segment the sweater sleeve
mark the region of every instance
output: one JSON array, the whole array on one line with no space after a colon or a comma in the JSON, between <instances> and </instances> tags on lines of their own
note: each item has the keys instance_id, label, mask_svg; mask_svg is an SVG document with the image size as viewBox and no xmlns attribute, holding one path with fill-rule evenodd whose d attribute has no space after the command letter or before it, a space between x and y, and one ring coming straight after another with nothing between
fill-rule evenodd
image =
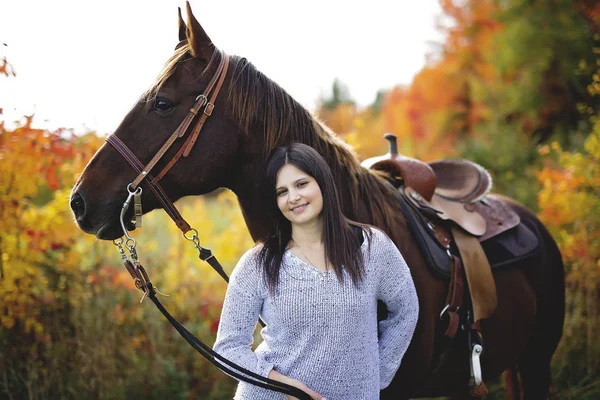
<instances>
[{"instance_id":1,"label":"sweater sleeve","mask_svg":"<svg viewBox=\"0 0 600 400\"><path fill-rule=\"evenodd\" d=\"M390 384L401 363L403 357L411 341L418 320L419 307L417 295L411 273L403 257L397 247L386 234L380 231L374 231L374 237L378 250L373 262L378 263L377 268L379 278L377 295L378 299L384 302L388 310L388 317L379 323L380 388L384 389Z\"/></svg>"},{"instance_id":2,"label":"sweater sleeve","mask_svg":"<svg viewBox=\"0 0 600 400\"><path fill-rule=\"evenodd\" d=\"M225 297L218 328L216 340L212 349L222 356L246 369L265 377L267 377L274 365L258 359L252 349L254 331L257 323L264 299L262 288L263 279L258 266L258 253L255 248L245 253L239 261L231 274Z\"/></svg>"}]
</instances>

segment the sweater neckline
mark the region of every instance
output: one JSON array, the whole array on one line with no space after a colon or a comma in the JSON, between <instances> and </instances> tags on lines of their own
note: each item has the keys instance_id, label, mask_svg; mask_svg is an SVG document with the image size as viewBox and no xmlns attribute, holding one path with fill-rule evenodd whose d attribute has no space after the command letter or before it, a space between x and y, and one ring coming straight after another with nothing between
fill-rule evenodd
<instances>
[{"instance_id":1,"label":"sweater neckline","mask_svg":"<svg viewBox=\"0 0 600 400\"><path fill-rule=\"evenodd\" d=\"M317 278L324 278L332 276L335 276L335 272L332 268L326 271L309 264L293 253L287 246L284 252L284 258L287 254L289 265L288 266L293 268L284 268L284 270L288 270L294 276L298 278L309 279L312 277ZM365 239L361 245L361 252L367 245L367 240ZM292 266L296 266L300 267L301 271L297 271L298 270ZM346 275L346 270L342 272ZM296 271L296 273L292 272Z\"/></svg>"},{"instance_id":2,"label":"sweater neckline","mask_svg":"<svg viewBox=\"0 0 600 400\"><path fill-rule=\"evenodd\" d=\"M328 274L333 273L335 272L331 269L327 270L323 270L316 267L311 264L308 263L299 257L295 254L288 248L286 248L285 253L289 253L289 257L294 260L298 264L305 270L307 270L310 272L315 273L318 275L330 275Z\"/></svg>"}]
</instances>

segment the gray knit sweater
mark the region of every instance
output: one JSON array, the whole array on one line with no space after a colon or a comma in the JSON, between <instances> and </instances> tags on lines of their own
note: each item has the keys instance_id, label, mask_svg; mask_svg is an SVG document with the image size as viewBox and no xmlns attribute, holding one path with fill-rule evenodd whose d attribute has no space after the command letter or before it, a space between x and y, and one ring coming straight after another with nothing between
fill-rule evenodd
<instances>
[{"instance_id":1,"label":"gray knit sweater","mask_svg":"<svg viewBox=\"0 0 600 400\"><path fill-rule=\"evenodd\" d=\"M348 275L340 283L333 271L322 271L302 261L288 250L284 253L279 284L276 295L270 295L262 277L262 271L258 261L259 246L246 252L233 271L226 294L214 349L218 353L247 369L266 377L272 369L303 382L310 388L330 400L364 400L379 399L379 390L388 386L397 370L414 332L418 315L418 300L411 274L400 252L387 235L378 229L372 228L371 240L365 239L361 247L365 262L365 278L357 289ZM240 381L234 398L240 400L285 399L282 394ZM262 342L252 352L253 334L259 315L267 325L261 330ZM377 322L377 299L382 300L387 306L389 313L387 320Z\"/></svg>"}]
</instances>

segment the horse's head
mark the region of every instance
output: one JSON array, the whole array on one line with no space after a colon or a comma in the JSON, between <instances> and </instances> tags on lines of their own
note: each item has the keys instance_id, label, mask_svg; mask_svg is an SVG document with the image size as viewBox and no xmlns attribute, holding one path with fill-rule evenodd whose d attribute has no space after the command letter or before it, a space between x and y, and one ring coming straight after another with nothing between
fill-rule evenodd
<instances>
[{"instance_id":1,"label":"horse's head","mask_svg":"<svg viewBox=\"0 0 600 400\"><path fill-rule=\"evenodd\" d=\"M151 174L156 176L166 172L160 184L172 202L186 195L207 193L225 185L235 175L231 173L242 135L242 131L227 114L226 105L232 69L225 73L220 92L214 102L214 110L211 105L202 107L196 117L189 110L198 104L197 98L211 87L212 78L218 77L223 68L221 61L226 56L217 50L192 13L188 2L187 7L187 24L183 21L179 11L179 44L156 83L144 94L120 124L113 135L145 165L151 161L184 120L190 119L189 125L174 142L153 168ZM81 229L102 239L113 239L123 235L119 220L120 209L128 193L127 186L139 175L117 149L113 142L104 144L89 162L72 190L70 204L77 223ZM160 204L144 179L141 184L144 212L157 208ZM202 126L196 141L191 143L187 140L201 121L204 110L211 114ZM189 147L189 153L178 154L183 147ZM176 158L175 164L168 164Z\"/></svg>"}]
</instances>

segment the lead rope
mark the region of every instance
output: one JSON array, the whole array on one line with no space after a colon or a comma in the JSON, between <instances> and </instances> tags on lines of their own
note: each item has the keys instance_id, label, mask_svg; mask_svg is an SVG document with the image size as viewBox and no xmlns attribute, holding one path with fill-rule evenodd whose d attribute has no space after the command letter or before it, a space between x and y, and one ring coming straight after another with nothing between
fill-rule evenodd
<instances>
[{"instance_id":1,"label":"lead rope","mask_svg":"<svg viewBox=\"0 0 600 400\"><path fill-rule=\"evenodd\" d=\"M274 380L259 375L238 365L215 352L212 348L197 338L182 325L169 313L156 296L157 293L164 295L151 282L145 269L140 263L136 249L137 243L134 238L130 236L124 222L125 214L132 200L136 203L141 196L142 188L138 186L134 191L129 184L127 189L129 194L122 207L120 215L120 221L126 240L121 239L113 240L113 244L118 248L122 262L134 280L135 286L144 292L140 304L147 296L159 310L185 340L200 354L223 372L235 378L260 387L293 396L301 400L308 400L312 399L307 393L296 387ZM210 265L228 282L228 277L210 250L201 246L199 240L197 230L192 228L190 237L184 234L185 238L193 243L200 253L199 257ZM263 322L259 320L263 326Z\"/></svg>"},{"instance_id":2,"label":"lead rope","mask_svg":"<svg viewBox=\"0 0 600 400\"><path fill-rule=\"evenodd\" d=\"M207 263L228 283L229 278L210 250L201 246L199 241L198 232L185 221L158 182L181 156L187 156L205 121L212 113L215 101L225 77L229 61L225 53L221 52L220 64L204 93L197 97L187 116L151 161L145 166L123 142L113 134L106 139L125 159L139 175L127 187L128 195L120 214L120 221L126 240L119 239L112 242L118 247L124 265L134 280L136 287L144 292L141 301L148 297L180 334L191 346L220 370L233 377L260 387L294 396L302 400L311 400L310 396L296 387L263 377L245 369L219 355L192 334L175 319L164 307L156 297L156 293L162 294L151 282L145 270L139 261L136 249L136 240L129 235L125 225L125 215L133 199L134 209L132 220L134 227L141 227L142 206L141 201L142 188L138 186L144 179L164 209L182 232L185 239L192 242L199 252L199 258ZM166 165L156 178L150 176L150 171L177 139L183 137L203 107L204 109L188 138L172 160ZM265 326L264 322L259 318L260 325Z\"/></svg>"}]
</instances>

